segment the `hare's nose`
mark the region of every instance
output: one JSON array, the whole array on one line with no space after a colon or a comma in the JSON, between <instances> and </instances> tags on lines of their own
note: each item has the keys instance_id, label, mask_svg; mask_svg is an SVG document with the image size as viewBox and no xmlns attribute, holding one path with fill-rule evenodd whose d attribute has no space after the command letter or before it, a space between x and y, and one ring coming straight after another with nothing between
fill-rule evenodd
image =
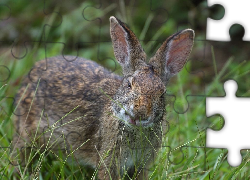
<instances>
[{"instance_id":1,"label":"hare's nose","mask_svg":"<svg viewBox=\"0 0 250 180\"><path fill-rule=\"evenodd\" d=\"M152 103L150 98L146 97L141 97L136 101L135 102L135 107L134 105L135 111L135 112L141 114L145 115L149 115L151 113L152 107Z\"/></svg>"}]
</instances>

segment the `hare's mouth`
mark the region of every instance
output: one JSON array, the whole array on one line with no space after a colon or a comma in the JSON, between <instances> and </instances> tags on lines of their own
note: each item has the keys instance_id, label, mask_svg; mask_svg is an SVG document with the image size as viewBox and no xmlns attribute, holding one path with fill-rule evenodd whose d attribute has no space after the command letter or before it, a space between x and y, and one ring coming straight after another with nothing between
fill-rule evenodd
<instances>
[{"instance_id":1,"label":"hare's mouth","mask_svg":"<svg viewBox=\"0 0 250 180\"><path fill-rule=\"evenodd\" d=\"M153 122L151 115L150 117L141 119L142 118L135 117L133 113L131 112L133 111L126 110L124 109L126 108L120 110L120 111L115 113L116 116L126 124L130 126L137 126L148 127L152 125L153 123Z\"/></svg>"},{"instance_id":2,"label":"hare's mouth","mask_svg":"<svg viewBox=\"0 0 250 180\"><path fill-rule=\"evenodd\" d=\"M145 119L141 120L143 119L137 119L132 116L126 112L125 111L125 115L130 118L128 118L128 123L129 123L136 126L149 126L149 125L153 123L149 120L152 118Z\"/></svg>"},{"instance_id":3,"label":"hare's mouth","mask_svg":"<svg viewBox=\"0 0 250 180\"><path fill-rule=\"evenodd\" d=\"M135 120L130 118L129 123L137 126L149 126L153 123L151 121L147 119L145 120L141 120L137 119Z\"/></svg>"}]
</instances>

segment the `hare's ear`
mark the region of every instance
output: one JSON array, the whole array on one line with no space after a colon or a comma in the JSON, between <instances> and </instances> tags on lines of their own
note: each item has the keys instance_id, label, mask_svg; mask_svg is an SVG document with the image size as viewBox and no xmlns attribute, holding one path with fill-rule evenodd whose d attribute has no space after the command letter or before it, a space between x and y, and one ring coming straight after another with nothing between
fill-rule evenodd
<instances>
[{"instance_id":1,"label":"hare's ear","mask_svg":"<svg viewBox=\"0 0 250 180\"><path fill-rule=\"evenodd\" d=\"M137 69L144 64L146 59L146 55L141 46L139 41L136 37L134 33L122 22L118 19L111 15L110 20L110 31L114 52L114 54L118 62L119 62L123 69L123 74L125 75L129 75L131 74Z\"/></svg>"},{"instance_id":2,"label":"hare's ear","mask_svg":"<svg viewBox=\"0 0 250 180\"><path fill-rule=\"evenodd\" d=\"M175 75L182 69L186 62L192 49L194 40L194 31L190 29L185 29L187 30L184 30L174 34L167 39L158 50L154 56L150 59L149 63L153 66L154 70L162 79L165 83L173 76Z\"/></svg>"}]
</instances>

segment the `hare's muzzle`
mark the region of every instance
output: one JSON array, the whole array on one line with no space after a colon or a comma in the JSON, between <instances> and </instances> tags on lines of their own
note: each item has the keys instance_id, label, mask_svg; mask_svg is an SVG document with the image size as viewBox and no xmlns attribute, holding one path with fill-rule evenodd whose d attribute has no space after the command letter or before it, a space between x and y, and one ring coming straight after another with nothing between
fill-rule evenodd
<instances>
[{"instance_id":1,"label":"hare's muzzle","mask_svg":"<svg viewBox=\"0 0 250 180\"><path fill-rule=\"evenodd\" d=\"M131 124L139 126L140 124L141 126L141 122L145 123L148 122L148 119L142 120L143 119L139 116L135 116L135 117L130 114L126 111L125 114L126 115L129 117L129 121L127 121Z\"/></svg>"}]
</instances>

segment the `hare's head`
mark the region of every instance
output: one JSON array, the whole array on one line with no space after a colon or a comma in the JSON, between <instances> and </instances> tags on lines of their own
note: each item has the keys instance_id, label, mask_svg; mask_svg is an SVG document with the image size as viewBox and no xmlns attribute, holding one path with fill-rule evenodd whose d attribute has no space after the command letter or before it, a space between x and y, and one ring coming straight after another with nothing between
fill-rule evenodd
<instances>
[{"instance_id":1,"label":"hare's head","mask_svg":"<svg viewBox=\"0 0 250 180\"><path fill-rule=\"evenodd\" d=\"M194 31L190 29L183 30L173 35L166 40L151 59L147 62L147 58L145 53L134 33L123 23L113 16L110 19L110 30L115 56L117 60L122 67L124 76L122 84L117 92L113 106L114 111L117 117L123 121L126 125L139 125L147 127L162 120L163 114L165 110L164 96L166 88L165 86L170 78L175 75L183 68L192 49L194 36Z\"/></svg>"}]
</instances>

